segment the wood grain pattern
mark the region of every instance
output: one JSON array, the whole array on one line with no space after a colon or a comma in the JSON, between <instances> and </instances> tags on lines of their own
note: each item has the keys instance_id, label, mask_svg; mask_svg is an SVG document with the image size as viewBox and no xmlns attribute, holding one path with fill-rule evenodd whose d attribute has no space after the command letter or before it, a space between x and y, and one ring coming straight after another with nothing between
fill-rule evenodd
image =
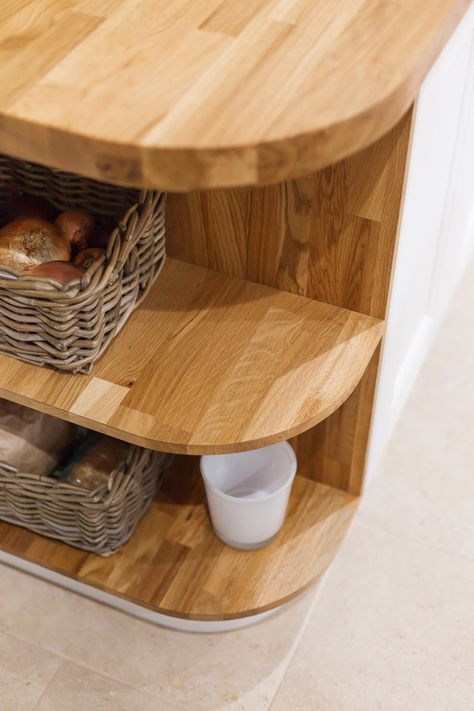
<instances>
[{"instance_id":1,"label":"wood grain pattern","mask_svg":"<svg viewBox=\"0 0 474 711\"><path fill-rule=\"evenodd\" d=\"M381 318L386 316L412 122L411 110L388 134L362 152L310 176L263 188L242 188L169 195L167 213L168 252L176 257L284 290ZM380 352L376 352L361 384L341 408L316 427L299 436L293 443L302 467L326 483L357 494L361 487Z\"/></svg>"},{"instance_id":2,"label":"wood grain pattern","mask_svg":"<svg viewBox=\"0 0 474 711\"><path fill-rule=\"evenodd\" d=\"M208 453L244 450L281 440L314 425L339 407L356 387L383 333L383 321L173 260L168 260L157 283L89 376L72 376L27 364L5 356L0 357L0 395L4 397L152 449L185 453Z\"/></svg>"},{"instance_id":3,"label":"wood grain pattern","mask_svg":"<svg viewBox=\"0 0 474 711\"><path fill-rule=\"evenodd\" d=\"M196 458L187 457L178 459L161 492L146 514L133 538L112 558L102 558L41 537L24 529L0 522L0 549L161 613L192 619L220 620L255 614L282 604L309 586L324 570L333 558L346 531L357 505L357 499L345 493L297 475L293 488L287 518L279 535L270 545L257 551L241 551L227 547L216 538L210 525L204 501L204 494Z\"/></svg>"},{"instance_id":4,"label":"wood grain pattern","mask_svg":"<svg viewBox=\"0 0 474 711\"><path fill-rule=\"evenodd\" d=\"M248 0L241 4L224 0L93 0L10 0L0 6L0 151L111 182L173 190L270 183L305 174L337 161L371 143L388 131L411 105L424 76L468 6L469 0L332 0Z\"/></svg>"},{"instance_id":5,"label":"wood grain pattern","mask_svg":"<svg viewBox=\"0 0 474 711\"><path fill-rule=\"evenodd\" d=\"M410 111L389 133L364 151L314 174L275 185L253 188L238 188L167 195L167 251L170 256L228 274L385 319L412 117Z\"/></svg>"},{"instance_id":6,"label":"wood grain pattern","mask_svg":"<svg viewBox=\"0 0 474 711\"><path fill-rule=\"evenodd\" d=\"M301 474L357 495L361 493L364 480L365 464L381 350L380 345L376 350L358 386L347 400L331 415L315 427L302 433L291 441L297 457Z\"/></svg>"},{"instance_id":7,"label":"wood grain pattern","mask_svg":"<svg viewBox=\"0 0 474 711\"><path fill-rule=\"evenodd\" d=\"M318 299L326 291L332 294L331 303L346 305L381 318L386 318L394 265L413 124L413 110L385 137L361 153L340 164L327 170L336 173L334 185L340 185L339 227L332 231L333 240L322 239L314 246L319 259L314 263L311 295ZM380 346L374 354L358 387L340 408L316 427L302 434L294 445L300 462L318 474L318 479L355 494L362 493L371 422L382 350ZM316 278L323 263L327 271L325 281ZM342 256L346 250L355 254L353 262ZM346 228L355 221L360 231ZM338 290L334 290L333 281L339 284ZM329 207L327 214L332 216L333 212ZM341 260L346 269L340 270Z\"/></svg>"}]
</instances>

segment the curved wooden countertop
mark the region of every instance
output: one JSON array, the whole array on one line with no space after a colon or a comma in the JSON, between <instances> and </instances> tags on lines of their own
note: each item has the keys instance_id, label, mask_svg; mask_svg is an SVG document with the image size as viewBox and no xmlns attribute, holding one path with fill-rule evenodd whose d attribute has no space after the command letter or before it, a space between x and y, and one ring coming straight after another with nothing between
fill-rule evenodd
<instances>
[{"instance_id":1,"label":"curved wooden countertop","mask_svg":"<svg viewBox=\"0 0 474 711\"><path fill-rule=\"evenodd\" d=\"M388 130L410 106L426 73L469 4L468 0L193 0L12 0L0 5L0 151L111 182L175 190L276 182L320 168L368 145Z\"/></svg>"}]
</instances>

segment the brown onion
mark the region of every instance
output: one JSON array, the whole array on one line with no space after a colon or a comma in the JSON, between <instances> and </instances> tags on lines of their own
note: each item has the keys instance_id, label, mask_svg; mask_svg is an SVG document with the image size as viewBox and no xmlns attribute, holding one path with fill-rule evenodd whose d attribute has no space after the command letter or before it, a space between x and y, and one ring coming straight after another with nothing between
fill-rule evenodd
<instances>
[{"instance_id":1,"label":"brown onion","mask_svg":"<svg viewBox=\"0 0 474 711\"><path fill-rule=\"evenodd\" d=\"M6 214L8 221L35 218L53 222L57 214L57 210L49 203L44 199L40 197L28 195L15 195L9 202L6 207Z\"/></svg>"},{"instance_id":2,"label":"brown onion","mask_svg":"<svg viewBox=\"0 0 474 711\"><path fill-rule=\"evenodd\" d=\"M10 222L0 230L0 264L20 271L30 266L54 260L69 260L71 255L71 249L69 244L60 234L55 225L44 220L31 218Z\"/></svg>"},{"instance_id":3,"label":"brown onion","mask_svg":"<svg viewBox=\"0 0 474 711\"><path fill-rule=\"evenodd\" d=\"M72 248L77 251L81 250L87 247L89 237L95 225L95 220L89 213L82 211L63 211L56 219L55 223L63 237L70 243Z\"/></svg>"},{"instance_id":4,"label":"brown onion","mask_svg":"<svg viewBox=\"0 0 474 711\"><path fill-rule=\"evenodd\" d=\"M24 275L35 276L50 278L63 284L66 284L76 279L81 279L84 273L84 270L77 266L69 262L61 261L51 261L29 267L23 270Z\"/></svg>"},{"instance_id":5,"label":"brown onion","mask_svg":"<svg viewBox=\"0 0 474 711\"><path fill-rule=\"evenodd\" d=\"M98 259L104 255L106 250L98 248L89 248L81 251L74 257L73 262L76 265L86 270Z\"/></svg>"},{"instance_id":6,"label":"brown onion","mask_svg":"<svg viewBox=\"0 0 474 711\"><path fill-rule=\"evenodd\" d=\"M112 224L96 224L89 238L89 246L94 247L100 248L106 250L108 245L109 240L112 232L115 229L116 225Z\"/></svg>"}]
</instances>

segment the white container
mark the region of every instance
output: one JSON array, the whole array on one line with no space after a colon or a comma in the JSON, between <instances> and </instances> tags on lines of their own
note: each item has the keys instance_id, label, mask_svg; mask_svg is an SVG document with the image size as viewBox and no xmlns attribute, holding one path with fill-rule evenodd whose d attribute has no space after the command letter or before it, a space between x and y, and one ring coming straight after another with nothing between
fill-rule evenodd
<instances>
[{"instance_id":1,"label":"white container","mask_svg":"<svg viewBox=\"0 0 474 711\"><path fill-rule=\"evenodd\" d=\"M242 453L202 456L200 461L201 473L203 477L211 519L216 535L226 544L236 548L245 549L259 548L271 542L276 536L284 521L292 483L296 473L297 465L295 453L287 441Z\"/></svg>"}]
</instances>

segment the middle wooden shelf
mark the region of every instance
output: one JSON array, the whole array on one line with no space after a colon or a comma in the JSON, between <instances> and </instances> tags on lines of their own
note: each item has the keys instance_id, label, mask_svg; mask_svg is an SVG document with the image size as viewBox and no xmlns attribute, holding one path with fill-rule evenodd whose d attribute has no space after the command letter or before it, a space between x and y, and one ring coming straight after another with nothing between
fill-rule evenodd
<instances>
[{"instance_id":1,"label":"middle wooden shelf","mask_svg":"<svg viewBox=\"0 0 474 711\"><path fill-rule=\"evenodd\" d=\"M168 258L157 283L89 375L71 375L24 363L7 356L0 356L0 396L139 445L158 450L192 454L238 451L265 445L299 434L327 417L343 403L358 384L383 334L384 322L365 315Z\"/></svg>"}]
</instances>

